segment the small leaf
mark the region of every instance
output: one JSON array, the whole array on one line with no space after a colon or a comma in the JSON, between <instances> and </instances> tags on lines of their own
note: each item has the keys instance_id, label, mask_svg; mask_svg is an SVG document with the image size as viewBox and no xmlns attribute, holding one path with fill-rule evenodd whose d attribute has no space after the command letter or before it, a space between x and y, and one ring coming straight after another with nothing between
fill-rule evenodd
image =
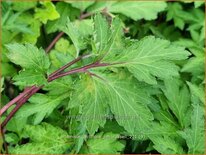
<instances>
[{"instance_id":1,"label":"small leaf","mask_svg":"<svg viewBox=\"0 0 206 155\"><path fill-rule=\"evenodd\" d=\"M133 42L130 46L123 49L121 53L118 56L114 57L105 57L104 60L106 62L116 63L116 66L122 66L127 67L130 72L134 74L134 75L138 80L146 82L150 84L156 84L156 81L155 76L161 78L161 79L168 78L172 76L178 76L178 67L170 60L180 60L185 59L190 55L189 52L185 51L184 48L172 45L168 41L150 36L148 36L139 41Z\"/></svg>"},{"instance_id":2,"label":"small leaf","mask_svg":"<svg viewBox=\"0 0 206 155\"><path fill-rule=\"evenodd\" d=\"M13 44L6 45L6 46L9 51L9 52L7 55L10 60L11 61L16 64L21 66L22 67L27 69L31 69L43 72L47 71L48 67L49 69L50 63L48 57L47 57L45 52L43 49L39 49L33 45L29 44L22 45L17 43L13 43Z\"/></svg>"},{"instance_id":3,"label":"small leaf","mask_svg":"<svg viewBox=\"0 0 206 155\"><path fill-rule=\"evenodd\" d=\"M48 20L54 20L59 18L60 16L58 12L56 10L55 6L52 2L48 1L44 1L46 2L40 2L40 5L41 3L43 7L41 8L37 8L35 9L35 13L34 17L37 19L39 19L42 23L46 24Z\"/></svg>"},{"instance_id":4,"label":"small leaf","mask_svg":"<svg viewBox=\"0 0 206 155\"><path fill-rule=\"evenodd\" d=\"M89 139L83 147L80 152L80 153L95 154L120 154L123 150L125 146L124 145L124 144L117 140L118 136L119 136L118 134L108 133L102 133L102 132L94 136L99 137L97 138Z\"/></svg>"},{"instance_id":5,"label":"small leaf","mask_svg":"<svg viewBox=\"0 0 206 155\"><path fill-rule=\"evenodd\" d=\"M25 86L23 87L29 86L36 85L38 86L43 85L47 83L47 80L44 74L40 72L38 72L34 70L22 70L24 71L20 71L19 74L14 76L13 79L15 81L14 84L20 86Z\"/></svg>"},{"instance_id":6,"label":"small leaf","mask_svg":"<svg viewBox=\"0 0 206 155\"><path fill-rule=\"evenodd\" d=\"M66 99L71 94L67 93L57 96L49 96L42 94L38 94L38 93L34 95L29 99L29 102L31 103L28 103L22 107L18 113L17 112L17 117L28 117L32 115L34 115L34 124L37 124L41 122L44 118L49 116L56 107L60 104L62 100Z\"/></svg>"},{"instance_id":7,"label":"small leaf","mask_svg":"<svg viewBox=\"0 0 206 155\"><path fill-rule=\"evenodd\" d=\"M204 154L205 152L205 136L204 119L204 108L202 107L197 103L196 103L192 106L194 107L193 112L191 119L191 128L187 128L183 131L179 132L181 136L185 139L187 144L189 148L188 154Z\"/></svg>"},{"instance_id":8,"label":"small leaf","mask_svg":"<svg viewBox=\"0 0 206 155\"><path fill-rule=\"evenodd\" d=\"M54 154L63 153L70 147L71 143L68 138L68 136L67 132L58 127L55 127L49 124L45 123L41 123L41 125L37 125L35 126L29 125L25 126L24 130L24 134L27 139L28 136L30 140L29 143L28 143L21 145L17 145L16 147L12 148L9 149L10 153L15 154Z\"/></svg>"}]
</instances>

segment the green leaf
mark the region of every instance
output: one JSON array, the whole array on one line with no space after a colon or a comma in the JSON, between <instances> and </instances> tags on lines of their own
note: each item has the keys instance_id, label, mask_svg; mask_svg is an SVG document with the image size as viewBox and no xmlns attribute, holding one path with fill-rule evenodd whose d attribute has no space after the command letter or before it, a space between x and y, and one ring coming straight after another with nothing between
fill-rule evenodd
<instances>
[{"instance_id":1,"label":"green leaf","mask_svg":"<svg viewBox=\"0 0 206 155\"><path fill-rule=\"evenodd\" d=\"M106 19L107 18L104 18L101 14L97 14L94 18L94 23L95 39L94 37L96 44L96 48L98 49L98 53L102 52L103 48L104 49L108 42L110 36L110 32L108 23Z\"/></svg>"},{"instance_id":2,"label":"green leaf","mask_svg":"<svg viewBox=\"0 0 206 155\"><path fill-rule=\"evenodd\" d=\"M58 12L56 10L55 6L52 2L48 1L44 1L46 2L40 2L40 3L42 6L42 8L35 8L35 13L34 18L39 19L42 23L46 24L48 20L54 20L59 18L60 16Z\"/></svg>"},{"instance_id":3,"label":"green leaf","mask_svg":"<svg viewBox=\"0 0 206 155\"><path fill-rule=\"evenodd\" d=\"M193 49L192 51L196 52L193 57L190 58L186 63L181 70L183 72L188 72L194 74L192 75L196 77L202 75L204 76L205 64L205 54L203 49L201 50L197 50Z\"/></svg>"},{"instance_id":4,"label":"green leaf","mask_svg":"<svg viewBox=\"0 0 206 155\"><path fill-rule=\"evenodd\" d=\"M138 2L125 2L123 1L119 2L111 1L113 2L108 1L110 2L100 2L96 3L89 8L88 11L91 12L96 12L105 9L107 10L107 12L115 13L119 13L131 18L134 20L138 20L143 19L150 20L155 19L157 18L157 14L165 9L167 5L166 4L165 2L152 2L154 3L148 2L142 2L144 1Z\"/></svg>"},{"instance_id":5,"label":"green leaf","mask_svg":"<svg viewBox=\"0 0 206 155\"><path fill-rule=\"evenodd\" d=\"M93 29L94 25L93 27L93 20L91 19L86 19L82 20L77 20L73 22L74 26L78 29L79 32L82 36L87 37L90 35L92 35L94 30Z\"/></svg>"},{"instance_id":6,"label":"green leaf","mask_svg":"<svg viewBox=\"0 0 206 155\"><path fill-rule=\"evenodd\" d=\"M49 69L50 63L48 57L47 57L45 52L43 49L39 49L33 45L29 44L21 45L23 44L14 43L12 44L6 45L6 46L9 51L8 55L7 55L10 60L11 61L16 64L21 66L22 67L27 69L31 69L43 72L47 71L48 67Z\"/></svg>"},{"instance_id":7,"label":"green leaf","mask_svg":"<svg viewBox=\"0 0 206 155\"><path fill-rule=\"evenodd\" d=\"M75 2L77 1L74 2L66 1L64 2L71 3L72 6L79 9L83 12L84 11L95 2L93 1L79 1Z\"/></svg>"},{"instance_id":8,"label":"green leaf","mask_svg":"<svg viewBox=\"0 0 206 155\"><path fill-rule=\"evenodd\" d=\"M163 79L168 78L172 76L178 76L178 67L170 60L180 60L185 59L189 56L189 52L185 51L184 48L173 45L172 45L166 40L160 39L150 36L148 36L137 42L138 41L134 42L130 46L123 49L122 50L121 54L115 57L108 57L103 61L106 62L117 63L116 66L123 66L128 68L128 69L138 80L146 82L150 84L156 84L156 80L155 77L157 77Z\"/></svg>"},{"instance_id":9,"label":"green leaf","mask_svg":"<svg viewBox=\"0 0 206 155\"><path fill-rule=\"evenodd\" d=\"M100 75L101 78L95 77L88 79L87 83L82 86L77 86L78 89L71 99L70 103L70 107L79 106L79 102L82 106L82 118L86 119L87 127L89 133L93 135L96 130L105 123L107 115L106 109L109 104L111 110L115 117L118 123L125 128L128 132L133 133L135 129L143 130L143 128L148 127L148 123L154 119L150 111L146 105L144 105L148 103L149 97L140 90L137 89L133 84L132 79L121 79L117 76L108 76L104 74L98 73L98 77ZM139 121L133 121L137 119Z\"/></svg>"},{"instance_id":10,"label":"green leaf","mask_svg":"<svg viewBox=\"0 0 206 155\"><path fill-rule=\"evenodd\" d=\"M64 77L57 79L56 80L51 82L52 83L49 83L43 87L43 90L49 91L49 94L52 95L58 95L58 94L60 95L65 93L69 93L72 89L72 85L73 87L72 82L73 84L71 77L67 76L65 77Z\"/></svg>"},{"instance_id":11,"label":"green leaf","mask_svg":"<svg viewBox=\"0 0 206 155\"><path fill-rule=\"evenodd\" d=\"M187 12L183 11L182 5L179 3L169 3L168 6L167 11L168 9L167 14L167 21L174 20L174 22L175 26L181 29L182 30L184 29L185 25L185 18L184 18L187 14L188 16Z\"/></svg>"},{"instance_id":12,"label":"green leaf","mask_svg":"<svg viewBox=\"0 0 206 155\"><path fill-rule=\"evenodd\" d=\"M167 6L165 2L152 2L154 3L148 2L129 2L125 2L121 1L123 2L117 2L113 4L112 5L108 10L113 13L120 13L129 17L133 19L133 20L137 20L142 19L149 20L156 19L157 17L158 12L159 12L163 11L166 7Z\"/></svg>"},{"instance_id":13,"label":"green leaf","mask_svg":"<svg viewBox=\"0 0 206 155\"><path fill-rule=\"evenodd\" d=\"M104 84L100 83L94 79L87 77L77 83L75 87L76 91L72 94L71 99L69 103L69 107L71 108L73 107L82 105L81 120L85 125L86 123L86 127L90 135L94 135L94 133L98 130L99 126L103 126L106 122L106 118L107 112L106 110L108 107L107 103L106 105L105 103L107 95L106 96L105 88Z\"/></svg>"},{"instance_id":14,"label":"green leaf","mask_svg":"<svg viewBox=\"0 0 206 155\"><path fill-rule=\"evenodd\" d=\"M61 104L61 101L69 97L70 93L60 94L62 95L56 96L49 96L42 94L38 94L38 93L34 95L29 99L29 101L30 103L25 104L19 111L17 114L17 117L28 117L32 115L34 115L34 124L37 124L41 122L44 118L49 116L57 106Z\"/></svg>"},{"instance_id":15,"label":"green leaf","mask_svg":"<svg viewBox=\"0 0 206 155\"><path fill-rule=\"evenodd\" d=\"M194 107L193 112L191 119L191 128L187 128L183 131L179 132L182 137L186 140L187 145L189 148L188 154L204 154L205 152L205 137L204 118L204 108L202 107L197 103L196 103L192 106Z\"/></svg>"},{"instance_id":16,"label":"green leaf","mask_svg":"<svg viewBox=\"0 0 206 155\"><path fill-rule=\"evenodd\" d=\"M168 103L169 107L175 115L177 118L181 126L182 127L184 127L188 124L186 123L188 115L187 114L188 107L190 106L190 95L188 90L186 86L187 85L183 85L183 87L178 79L168 79L164 81L165 85L165 87L167 88L163 89L165 95L168 99L169 100Z\"/></svg>"},{"instance_id":17,"label":"green leaf","mask_svg":"<svg viewBox=\"0 0 206 155\"><path fill-rule=\"evenodd\" d=\"M13 10L18 11L24 11L34 8L37 4L37 2L33 1L35 2L28 2L30 3L26 2L13 2L12 5L13 5L12 8Z\"/></svg>"},{"instance_id":18,"label":"green leaf","mask_svg":"<svg viewBox=\"0 0 206 155\"><path fill-rule=\"evenodd\" d=\"M29 143L28 143L21 145L17 145L16 147L12 148L9 149L10 153L15 154L61 154L63 153L70 147L71 143L68 138L68 136L67 132L58 127L55 127L49 124L45 123L41 123L41 125L34 125L36 126L29 125L25 126L24 132L25 138L29 138Z\"/></svg>"},{"instance_id":19,"label":"green leaf","mask_svg":"<svg viewBox=\"0 0 206 155\"><path fill-rule=\"evenodd\" d=\"M71 22L69 18L67 18L67 22L66 27L62 28L63 33L64 32L69 36L73 43L75 47L78 54L77 55L79 54L79 51L85 47L84 39L83 38L79 32L75 27L73 23Z\"/></svg>"},{"instance_id":20,"label":"green leaf","mask_svg":"<svg viewBox=\"0 0 206 155\"><path fill-rule=\"evenodd\" d=\"M169 137L156 137L153 139L152 140L154 144L154 146L153 146L159 153L164 154L184 154L183 148L173 139Z\"/></svg>"},{"instance_id":21,"label":"green leaf","mask_svg":"<svg viewBox=\"0 0 206 155\"><path fill-rule=\"evenodd\" d=\"M195 8L201 7L204 3L205 5L205 2L203 1L194 1Z\"/></svg>"},{"instance_id":22,"label":"green leaf","mask_svg":"<svg viewBox=\"0 0 206 155\"><path fill-rule=\"evenodd\" d=\"M1 65L2 69L1 72L2 76L11 76L15 75L17 71L16 72L16 68L14 68L14 66L12 64L8 63L3 63L2 61Z\"/></svg>"},{"instance_id":23,"label":"green leaf","mask_svg":"<svg viewBox=\"0 0 206 155\"><path fill-rule=\"evenodd\" d=\"M125 145L116 139L120 136L118 134L108 133L104 133L102 132L95 135L96 138L91 139L87 140L86 145L82 146L84 147L80 150L80 153L95 154L120 154L123 150L125 146L123 146Z\"/></svg>"},{"instance_id":24,"label":"green leaf","mask_svg":"<svg viewBox=\"0 0 206 155\"><path fill-rule=\"evenodd\" d=\"M51 33L61 29L60 27L64 26L65 24L66 26L67 19L68 17L73 20L74 19L78 17L80 13L80 11L79 10L72 7L68 4L64 2L58 2L56 5L56 9L60 15L60 18L57 19L52 21L48 21L46 27L47 33Z\"/></svg>"},{"instance_id":25,"label":"green leaf","mask_svg":"<svg viewBox=\"0 0 206 155\"><path fill-rule=\"evenodd\" d=\"M192 96L194 96L198 98L204 105L205 103L205 97L204 86L202 85L198 86L194 84L190 83L192 82L187 82L188 85L190 89Z\"/></svg>"},{"instance_id":26,"label":"green leaf","mask_svg":"<svg viewBox=\"0 0 206 155\"><path fill-rule=\"evenodd\" d=\"M23 87L29 86L36 85L38 86L43 85L47 83L47 79L46 79L45 75L40 72L33 70L22 70L24 71L20 71L19 74L14 76L13 79L15 81L14 84L18 86L25 86Z\"/></svg>"}]
</instances>

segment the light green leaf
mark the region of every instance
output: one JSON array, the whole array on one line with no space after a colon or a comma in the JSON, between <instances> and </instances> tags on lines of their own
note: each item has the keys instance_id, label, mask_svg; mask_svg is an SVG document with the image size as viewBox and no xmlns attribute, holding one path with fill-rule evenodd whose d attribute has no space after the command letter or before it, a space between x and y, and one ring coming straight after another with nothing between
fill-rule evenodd
<instances>
[{"instance_id":1,"label":"light green leaf","mask_svg":"<svg viewBox=\"0 0 206 155\"><path fill-rule=\"evenodd\" d=\"M33 1L28 3L29 2L23 2L25 1L20 2L16 1L15 3L15 1L11 4L13 5L12 8L13 10L18 11L24 11L34 8L36 6L37 2Z\"/></svg>"},{"instance_id":2,"label":"light green leaf","mask_svg":"<svg viewBox=\"0 0 206 155\"><path fill-rule=\"evenodd\" d=\"M88 139L86 143L80 151L80 153L95 154L120 154L123 150L125 146L123 146L125 145L116 139L120 136L117 134L109 133L105 133L101 132L94 136L97 138Z\"/></svg>"},{"instance_id":3,"label":"light green leaf","mask_svg":"<svg viewBox=\"0 0 206 155\"><path fill-rule=\"evenodd\" d=\"M78 56L79 52L79 51L85 47L84 39L83 38L79 32L75 27L75 25L71 22L69 18L67 18L67 22L66 27L63 27L62 30L63 31L69 36L73 43L76 49L77 53Z\"/></svg>"},{"instance_id":4,"label":"light green leaf","mask_svg":"<svg viewBox=\"0 0 206 155\"><path fill-rule=\"evenodd\" d=\"M64 2L71 3L72 6L81 10L82 11L84 11L95 2L93 1L77 1L69 2L71 1L66 1Z\"/></svg>"},{"instance_id":5,"label":"light green leaf","mask_svg":"<svg viewBox=\"0 0 206 155\"><path fill-rule=\"evenodd\" d=\"M22 70L24 71L20 71L19 74L14 76L13 79L15 81L14 84L18 86L25 86L23 87L29 86L36 85L38 86L43 85L47 83L47 80L44 74L40 72L33 70Z\"/></svg>"},{"instance_id":6,"label":"light green leaf","mask_svg":"<svg viewBox=\"0 0 206 155\"><path fill-rule=\"evenodd\" d=\"M176 2L177 3L170 3L168 4L167 13L167 21L174 20L174 22L175 26L181 29L182 30L184 29L186 21L185 20L185 16L187 16L188 15L186 11L183 11L182 5L181 4Z\"/></svg>"},{"instance_id":7,"label":"light green leaf","mask_svg":"<svg viewBox=\"0 0 206 155\"><path fill-rule=\"evenodd\" d=\"M15 75L17 71L16 70L16 69L12 64L5 62L6 63L2 62L1 65L1 75L4 76L11 76Z\"/></svg>"},{"instance_id":8,"label":"light green leaf","mask_svg":"<svg viewBox=\"0 0 206 155\"><path fill-rule=\"evenodd\" d=\"M159 153L164 154L184 154L183 148L176 142L178 141L176 141L170 137L169 136L167 137L158 137L152 138L152 142L154 143L154 146L153 146Z\"/></svg>"},{"instance_id":9,"label":"light green leaf","mask_svg":"<svg viewBox=\"0 0 206 155\"><path fill-rule=\"evenodd\" d=\"M170 60L180 60L185 59L190 55L189 52L185 51L184 48L173 45L172 45L166 40L156 38L152 36L149 36L142 39L143 40L133 42L130 46L123 49L122 50L121 54L115 57L108 57L104 58L105 63L106 62L117 63L114 65L119 66L124 66L128 68L128 69L138 80L146 82L150 84L156 84L156 77L163 79L168 78L172 76L178 76L178 67Z\"/></svg>"},{"instance_id":10,"label":"light green leaf","mask_svg":"<svg viewBox=\"0 0 206 155\"><path fill-rule=\"evenodd\" d=\"M49 69L50 63L48 57L47 57L45 52L43 49L39 49L33 45L29 44L21 45L23 44L14 43L12 44L6 45L6 46L9 51L8 55L7 55L11 62L15 63L16 64L21 66L22 67L27 69L31 69L43 72L47 71L48 67Z\"/></svg>"},{"instance_id":11,"label":"light green leaf","mask_svg":"<svg viewBox=\"0 0 206 155\"><path fill-rule=\"evenodd\" d=\"M34 124L37 124L41 122L44 118L49 116L56 107L60 104L62 103L60 102L68 97L69 97L70 93L60 94L62 95L56 96L49 96L42 94L38 94L33 95L29 100L30 103L25 104L19 111L17 114L17 117L28 117L32 115L36 115L34 117Z\"/></svg>"},{"instance_id":12,"label":"light green leaf","mask_svg":"<svg viewBox=\"0 0 206 155\"><path fill-rule=\"evenodd\" d=\"M122 2L117 2L113 4L112 5L109 9L109 12L116 13L120 13L125 15L133 19L133 20L137 20L142 19L149 20L156 19L157 17L158 12L159 12L163 11L166 7L167 6L165 2L154 2L156 1L150 2L142 2L144 1L138 2L132 2L120 1Z\"/></svg>"},{"instance_id":13,"label":"light green leaf","mask_svg":"<svg viewBox=\"0 0 206 155\"><path fill-rule=\"evenodd\" d=\"M108 13L109 12L114 13L119 13L131 18L134 20L144 19L149 20L155 19L157 18L157 14L165 9L167 5L166 4L165 2L147 2L139 1L141 2L134 1L130 2L118 1L120 2L114 1L110 2L110 1L106 2L98 2L91 6L88 10L90 12L97 12L106 9Z\"/></svg>"},{"instance_id":14,"label":"light green leaf","mask_svg":"<svg viewBox=\"0 0 206 155\"><path fill-rule=\"evenodd\" d=\"M78 17L79 17L80 11L77 9L72 7L68 4L64 2L58 2L56 5L56 9L60 15L60 18L57 19L52 21L48 21L46 25L46 27L47 33L51 33L61 29L62 26L66 25L67 19L68 17L73 20L74 19Z\"/></svg>"},{"instance_id":15,"label":"light green leaf","mask_svg":"<svg viewBox=\"0 0 206 155\"><path fill-rule=\"evenodd\" d=\"M93 20L91 19L86 19L82 20L77 20L73 22L74 26L78 29L79 32L82 36L87 37L90 35L92 35L93 31L94 31Z\"/></svg>"},{"instance_id":16,"label":"light green leaf","mask_svg":"<svg viewBox=\"0 0 206 155\"><path fill-rule=\"evenodd\" d=\"M192 106L194 107L193 112L191 119L191 128L187 128L183 131L179 132L182 137L186 140L187 145L189 148L188 154L204 154L205 152L205 136L204 119L204 108L202 107L197 103L196 103Z\"/></svg>"},{"instance_id":17,"label":"light green leaf","mask_svg":"<svg viewBox=\"0 0 206 155\"><path fill-rule=\"evenodd\" d=\"M94 27L95 35L94 33L95 37L94 37L96 44L96 48L98 49L98 53L102 52L103 48L104 49L108 42L110 35L110 31L108 23L106 19L107 18L104 18L101 14L97 14L94 18Z\"/></svg>"},{"instance_id":18,"label":"light green leaf","mask_svg":"<svg viewBox=\"0 0 206 155\"><path fill-rule=\"evenodd\" d=\"M79 81L76 85L76 90L74 94L72 94L71 99L69 105L70 109L72 107L79 106L83 106L82 108L81 117L81 121L85 124L88 131L90 135L94 135L94 133L98 130L99 126L103 126L106 122L106 118L108 105L104 103L106 103L107 92L105 92L105 85L89 77L87 77Z\"/></svg>"},{"instance_id":19,"label":"light green leaf","mask_svg":"<svg viewBox=\"0 0 206 155\"><path fill-rule=\"evenodd\" d=\"M194 1L195 8L197 8L203 5L204 4L206 3L203 1Z\"/></svg>"},{"instance_id":20,"label":"light green leaf","mask_svg":"<svg viewBox=\"0 0 206 155\"><path fill-rule=\"evenodd\" d=\"M192 73L194 77L196 77L200 75L203 75L204 77L205 65L205 54L203 49L201 50L194 50L196 49L192 50L193 53L193 51L196 52L193 57L191 57L183 67L181 70L183 72L188 72Z\"/></svg>"},{"instance_id":21,"label":"light green leaf","mask_svg":"<svg viewBox=\"0 0 206 155\"><path fill-rule=\"evenodd\" d=\"M73 83L71 77L67 76L61 78L54 80L56 81L51 81L53 82L49 83L43 87L43 90L49 91L49 94L52 95L56 95L60 94L60 95L65 93L69 93L71 90L73 85L71 84Z\"/></svg>"},{"instance_id":22,"label":"light green leaf","mask_svg":"<svg viewBox=\"0 0 206 155\"><path fill-rule=\"evenodd\" d=\"M190 95L188 90L186 86L187 85L182 85L178 79L168 79L164 81L165 85L165 87L167 88L163 89L165 95L168 99L169 100L168 103L169 107L175 115L177 118L182 128L183 127L184 127L188 124L186 123L188 115L186 114L188 113L187 111L190 105Z\"/></svg>"},{"instance_id":23,"label":"light green leaf","mask_svg":"<svg viewBox=\"0 0 206 155\"><path fill-rule=\"evenodd\" d=\"M79 103L82 104L82 117L87 119L88 115L90 119L85 120L89 122L86 123L91 125L86 127L88 128L90 134L94 133L100 125L104 125L107 116L106 107L109 105L114 116L119 124L125 128L129 133L134 133L134 130L142 130L146 128L151 120L153 120L153 117L150 111L146 105L148 103L149 97L142 90L138 90L133 84L132 79L122 79L117 76L112 76L98 73L99 78L95 76L86 83L88 84L83 86L78 86L78 90L76 94L79 94L71 98L70 107L79 105ZM133 121L137 119L139 121ZM93 127L93 130L90 128Z\"/></svg>"},{"instance_id":24,"label":"light green leaf","mask_svg":"<svg viewBox=\"0 0 206 155\"><path fill-rule=\"evenodd\" d=\"M198 98L204 105L205 103L205 98L204 85L202 85L198 86L189 82L187 82L188 85L190 89L192 96L194 96Z\"/></svg>"},{"instance_id":25,"label":"light green leaf","mask_svg":"<svg viewBox=\"0 0 206 155\"><path fill-rule=\"evenodd\" d=\"M35 13L34 17L37 19L39 19L42 23L46 24L48 20L54 20L59 18L60 16L58 12L56 10L55 6L52 2L48 1L39 2L42 4L42 8L35 8Z\"/></svg>"},{"instance_id":26,"label":"light green leaf","mask_svg":"<svg viewBox=\"0 0 206 155\"><path fill-rule=\"evenodd\" d=\"M66 150L70 147L71 143L69 139L68 140L68 136L67 132L58 127L55 127L51 125L46 123L42 123L41 125L34 125L36 126L29 125L25 126L24 132L25 138L29 138L30 139L29 143L28 143L21 145L17 145L16 147L12 148L9 149L10 152L8 153L17 154L60 154L65 153Z\"/></svg>"}]
</instances>

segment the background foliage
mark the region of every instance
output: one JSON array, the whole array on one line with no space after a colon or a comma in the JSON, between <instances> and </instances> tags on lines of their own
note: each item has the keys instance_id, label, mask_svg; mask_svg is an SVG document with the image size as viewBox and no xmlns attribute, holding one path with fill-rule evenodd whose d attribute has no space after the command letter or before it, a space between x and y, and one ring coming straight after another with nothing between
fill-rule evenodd
<instances>
[{"instance_id":1,"label":"background foliage","mask_svg":"<svg viewBox=\"0 0 206 155\"><path fill-rule=\"evenodd\" d=\"M175 154L204 154L205 147L204 128L204 108L205 104L204 93L205 81L204 77L205 55L204 51L205 43L205 23L204 2L199 1L193 2L162 2L124 1L118 2L114 1L88 2L84 1L74 2L70 1L52 2L48 1L40 2L11 2L2 1L2 57L1 64L2 68L1 89L1 102L2 106L20 93L28 86L45 84L44 88L30 98L20 109L7 125L5 137L9 148L9 153L20 154L48 154L79 153L107 154L126 153L152 153ZM62 77L48 84L46 76L80 55L90 54L89 58L76 63L73 67L79 67L93 62L101 58L102 63L115 63L112 66L92 69L88 72ZM54 47L47 55L44 50L61 30L65 34L57 41ZM13 107L0 119L4 120L6 116ZM107 118L98 119L102 116L111 116ZM125 119L118 119L118 115ZM126 117L133 116L133 119Z\"/></svg>"}]
</instances>

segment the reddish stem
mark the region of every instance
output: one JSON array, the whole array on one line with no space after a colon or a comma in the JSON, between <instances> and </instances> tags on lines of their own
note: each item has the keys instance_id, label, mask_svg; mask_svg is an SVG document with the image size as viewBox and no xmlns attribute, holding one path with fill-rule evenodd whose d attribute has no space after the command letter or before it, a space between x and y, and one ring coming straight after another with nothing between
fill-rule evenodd
<instances>
[{"instance_id":1,"label":"reddish stem","mask_svg":"<svg viewBox=\"0 0 206 155\"><path fill-rule=\"evenodd\" d=\"M45 49L46 53L48 53L59 39L63 36L64 32L60 32L54 39L46 49L46 51Z\"/></svg>"},{"instance_id":2,"label":"reddish stem","mask_svg":"<svg viewBox=\"0 0 206 155\"><path fill-rule=\"evenodd\" d=\"M18 110L30 97L43 87L44 86L39 86L41 87L36 87L32 89L32 90L26 97L22 98L19 102L15 107L9 114L6 118L1 125L1 129L3 129L9 121Z\"/></svg>"},{"instance_id":3,"label":"reddish stem","mask_svg":"<svg viewBox=\"0 0 206 155\"><path fill-rule=\"evenodd\" d=\"M1 117L3 113L10 107L17 102L22 98L34 88L36 86L31 86L33 87L28 88L22 93L16 97L7 104L1 109L0 110L0 115Z\"/></svg>"},{"instance_id":4,"label":"reddish stem","mask_svg":"<svg viewBox=\"0 0 206 155\"><path fill-rule=\"evenodd\" d=\"M68 75L76 73L85 72L89 69L92 68L101 67L110 65L111 64L104 63L100 64L102 63L95 63L97 62L90 64L79 68L73 69L69 71L65 72L61 74L59 74L55 76L50 77L48 80L50 82L58 78Z\"/></svg>"},{"instance_id":5,"label":"reddish stem","mask_svg":"<svg viewBox=\"0 0 206 155\"><path fill-rule=\"evenodd\" d=\"M49 75L48 79L49 79L53 76L57 75L58 74L62 71L74 64L84 58L86 58L91 55L82 55L84 56L79 56L79 57L73 60L62 67L51 74Z\"/></svg>"}]
</instances>

